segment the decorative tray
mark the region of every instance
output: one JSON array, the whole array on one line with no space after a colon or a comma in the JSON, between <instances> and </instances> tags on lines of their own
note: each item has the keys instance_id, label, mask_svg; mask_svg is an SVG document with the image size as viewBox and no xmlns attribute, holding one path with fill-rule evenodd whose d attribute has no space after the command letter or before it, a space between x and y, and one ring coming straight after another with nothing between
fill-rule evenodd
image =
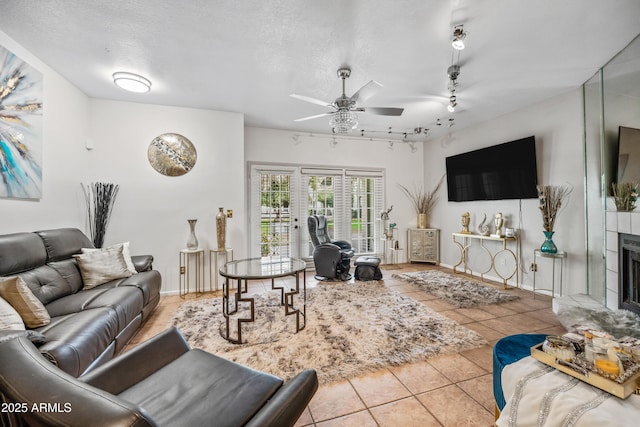
<instances>
[{"instance_id":1,"label":"decorative tray","mask_svg":"<svg viewBox=\"0 0 640 427\"><path fill-rule=\"evenodd\" d=\"M624 378L610 379L603 376L594 370L587 369L586 365L580 363L579 357L573 362L566 362L557 358L553 355L547 353L542 350L543 342L531 348L531 356L543 363L559 370L571 376L579 379L591 385L618 397L624 399L635 392L640 388L640 365L636 363L627 373Z\"/></svg>"}]
</instances>

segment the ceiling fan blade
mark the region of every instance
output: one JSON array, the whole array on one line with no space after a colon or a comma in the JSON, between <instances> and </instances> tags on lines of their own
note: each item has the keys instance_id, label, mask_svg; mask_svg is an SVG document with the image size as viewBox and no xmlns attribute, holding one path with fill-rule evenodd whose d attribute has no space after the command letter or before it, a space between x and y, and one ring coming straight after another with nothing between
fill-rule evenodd
<instances>
[{"instance_id":1,"label":"ceiling fan blade","mask_svg":"<svg viewBox=\"0 0 640 427\"><path fill-rule=\"evenodd\" d=\"M361 102L366 100L374 95L380 91L383 87L383 85L373 80L372 80L366 84L359 89L350 99L355 102Z\"/></svg>"},{"instance_id":2,"label":"ceiling fan blade","mask_svg":"<svg viewBox=\"0 0 640 427\"><path fill-rule=\"evenodd\" d=\"M334 114L334 112L324 112L326 113L316 114L318 115L309 116L293 120L296 122L299 122L309 120L326 116Z\"/></svg>"},{"instance_id":3,"label":"ceiling fan blade","mask_svg":"<svg viewBox=\"0 0 640 427\"><path fill-rule=\"evenodd\" d=\"M359 110L364 112L378 115L393 116L399 116L403 114L404 108L382 107L366 107Z\"/></svg>"},{"instance_id":4,"label":"ceiling fan blade","mask_svg":"<svg viewBox=\"0 0 640 427\"><path fill-rule=\"evenodd\" d=\"M315 104L323 106L330 107L334 104L324 101L314 98L302 95L294 94L290 94L290 97Z\"/></svg>"}]
</instances>

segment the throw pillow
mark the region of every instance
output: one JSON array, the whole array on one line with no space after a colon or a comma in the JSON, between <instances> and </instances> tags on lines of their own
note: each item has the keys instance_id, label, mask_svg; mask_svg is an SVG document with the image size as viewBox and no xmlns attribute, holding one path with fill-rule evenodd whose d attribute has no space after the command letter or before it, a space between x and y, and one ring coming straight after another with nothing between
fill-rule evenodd
<instances>
[{"instance_id":1,"label":"throw pillow","mask_svg":"<svg viewBox=\"0 0 640 427\"><path fill-rule=\"evenodd\" d=\"M92 248L81 248L81 253L88 253L108 249L117 249L121 251L128 270L133 274L138 273L132 261L130 251L130 242L124 242L104 248L100 249Z\"/></svg>"},{"instance_id":2,"label":"throw pillow","mask_svg":"<svg viewBox=\"0 0 640 427\"><path fill-rule=\"evenodd\" d=\"M42 303L31 291L23 279L19 276L13 276L11 277L4 277L0 278L0 297L4 298L20 315L26 327L35 328L49 324L51 319L49 314Z\"/></svg>"},{"instance_id":3,"label":"throw pillow","mask_svg":"<svg viewBox=\"0 0 640 427\"><path fill-rule=\"evenodd\" d=\"M83 279L84 289L89 289L116 279L130 277L132 274L128 269L123 257L122 248L112 247L75 255L73 255L77 262L81 275Z\"/></svg>"},{"instance_id":4,"label":"throw pillow","mask_svg":"<svg viewBox=\"0 0 640 427\"><path fill-rule=\"evenodd\" d=\"M25 325L22 319L18 313L7 301L0 297L0 330L25 330Z\"/></svg>"}]
</instances>

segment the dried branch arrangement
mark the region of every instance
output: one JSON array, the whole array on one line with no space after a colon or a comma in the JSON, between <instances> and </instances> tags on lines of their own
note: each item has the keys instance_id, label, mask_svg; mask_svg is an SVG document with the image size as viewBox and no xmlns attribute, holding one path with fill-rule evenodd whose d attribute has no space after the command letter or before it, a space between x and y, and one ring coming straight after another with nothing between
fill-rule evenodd
<instances>
[{"instance_id":1,"label":"dried branch arrangement","mask_svg":"<svg viewBox=\"0 0 640 427\"><path fill-rule=\"evenodd\" d=\"M539 203L539 208L542 214L543 220L543 227L545 231L553 231L556 218L564 202L572 191L572 187L561 185L559 186L547 185L545 186L537 186Z\"/></svg>"},{"instance_id":2,"label":"dried branch arrangement","mask_svg":"<svg viewBox=\"0 0 640 427\"><path fill-rule=\"evenodd\" d=\"M427 214L429 217L437 200L437 193L444 181L445 175L443 175L440 179L435 187L432 191L425 191L423 187L417 188L412 191L404 186L399 184L399 186L411 201L413 204L417 214Z\"/></svg>"},{"instance_id":3,"label":"dried branch arrangement","mask_svg":"<svg viewBox=\"0 0 640 427\"><path fill-rule=\"evenodd\" d=\"M104 238L119 187L117 184L96 182L88 185L81 184L85 198L91 239L96 248L101 248L104 242Z\"/></svg>"},{"instance_id":4,"label":"dried branch arrangement","mask_svg":"<svg viewBox=\"0 0 640 427\"><path fill-rule=\"evenodd\" d=\"M638 196L638 183L625 182L621 183L612 183L612 189L616 207L617 210L622 211L632 211L635 209Z\"/></svg>"}]
</instances>

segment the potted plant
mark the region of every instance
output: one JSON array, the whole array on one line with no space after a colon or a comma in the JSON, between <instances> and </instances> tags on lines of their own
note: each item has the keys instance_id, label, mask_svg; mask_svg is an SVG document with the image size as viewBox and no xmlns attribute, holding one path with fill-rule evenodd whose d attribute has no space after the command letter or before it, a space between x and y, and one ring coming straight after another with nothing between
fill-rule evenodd
<instances>
[{"instance_id":1,"label":"potted plant","mask_svg":"<svg viewBox=\"0 0 640 427\"><path fill-rule=\"evenodd\" d=\"M557 248L552 240L554 232L554 227L556 218L564 202L572 191L571 187L562 185L558 186L548 185L543 186L537 186L539 203L539 208L541 212L543 220L543 228L546 239L541 248L541 252L551 254L557 253Z\"/></svg>"},{"instance_id":2,"label":"potted plant","mask_svg":"<svg viewBox=\"0 0 640 427\"><path fill-rule=\"evenodd\" d=\"M428 228L429 220L437 199L437 193L444 181L445 174L440 179L435 187L430 191L425 191L423 187L416 187L412 190L410 190L406 187L402 185L399 186L411 201L416 211L417 217L417 228Z\"/></svg>"},{"instance_id":3,"label":"potted plant","mask_svg":"<svg viewBox=\"0 0 640 427\"><path fill-rule=\"evenodd\" d=\"M638 183L624 182L622 183L612 183L612 190L615 202L616 208L619 211L632 211L636 208L636 204L638 196Z\"/></svg>"}]
</instances>

